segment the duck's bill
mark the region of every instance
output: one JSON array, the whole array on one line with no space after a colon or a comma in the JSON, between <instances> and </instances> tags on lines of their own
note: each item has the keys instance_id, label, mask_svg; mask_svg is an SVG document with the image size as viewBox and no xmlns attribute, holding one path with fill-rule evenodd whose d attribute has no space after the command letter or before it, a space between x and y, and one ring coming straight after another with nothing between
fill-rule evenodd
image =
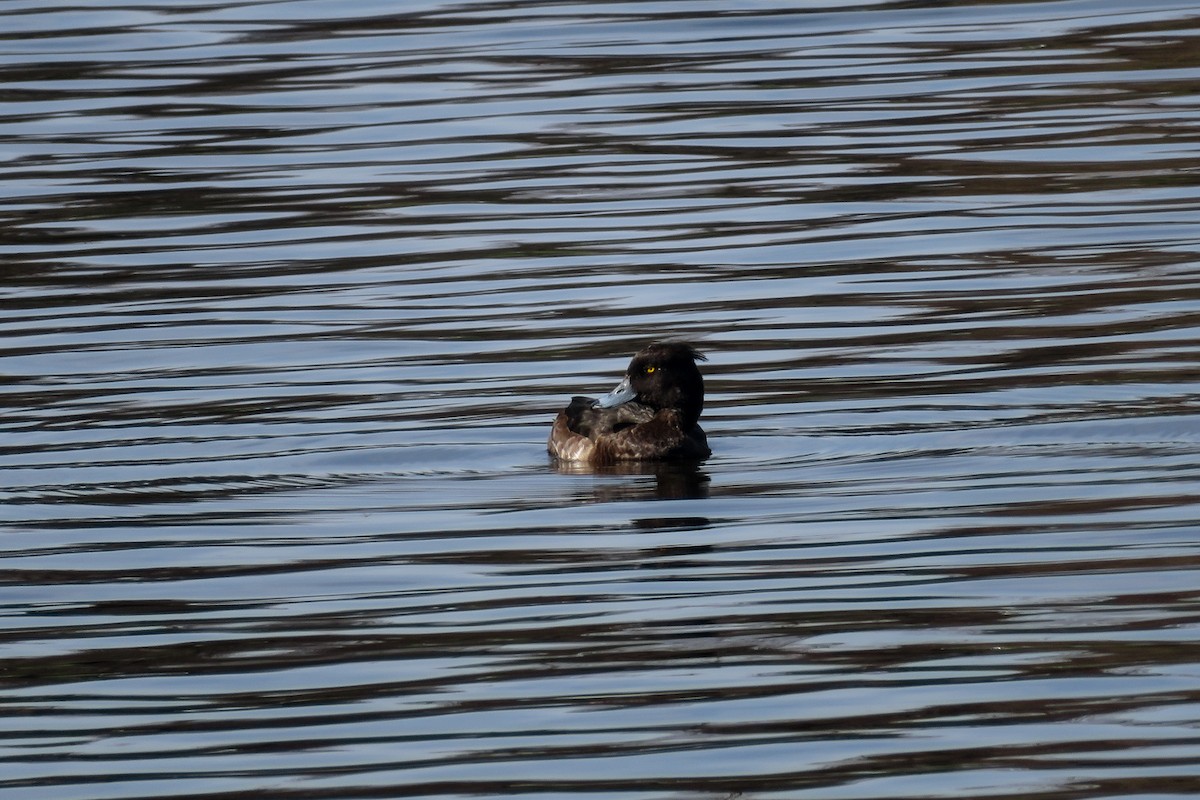
<instances>
[{"instance_id":1,"label":"duck's bill","mask_svg":"<svg viewBox=\"0 0 1200 800\"><path fill-rule=\"evenodd\" d=\"M611 408L633 400L637 394L630 384L627 376L620 384L609 393L596 401L596 406L603 408Z\"/></svg>"}]
</instances>

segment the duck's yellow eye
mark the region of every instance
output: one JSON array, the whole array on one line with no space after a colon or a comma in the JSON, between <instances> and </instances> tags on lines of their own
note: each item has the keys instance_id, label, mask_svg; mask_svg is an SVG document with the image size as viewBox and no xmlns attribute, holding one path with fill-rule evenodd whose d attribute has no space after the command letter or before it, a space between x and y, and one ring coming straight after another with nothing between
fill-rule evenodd
<instances>
[{"instance_id":1,"label":"duck's yellow eye","mask_svg":"<svg viewBox=\"0 0 1200 800\"><path fill-rule=\"evenodd\" d=\"M647 366L645 369L645 374L650 375L648 374L653 374L656 370L656 366Z\"/></svg>"}]
</instances>

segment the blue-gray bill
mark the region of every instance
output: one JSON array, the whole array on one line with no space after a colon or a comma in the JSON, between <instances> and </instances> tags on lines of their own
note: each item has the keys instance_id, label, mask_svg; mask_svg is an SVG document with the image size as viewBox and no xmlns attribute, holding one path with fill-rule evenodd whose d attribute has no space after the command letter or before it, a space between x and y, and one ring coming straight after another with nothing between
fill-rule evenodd
<instances>
[{"instance_id":1,"label":"blue-gray bill","mask_svg":"<svg viewBox=\"0 0 1200 800\"><path fill-rule=\"evenodd\" d=\"M635 398L637 393L630 384L630 380L627 376L621 383L610 392L596 401L596 406L603 408L612 408L627 402Z\"/></svg>"}]
</instances>

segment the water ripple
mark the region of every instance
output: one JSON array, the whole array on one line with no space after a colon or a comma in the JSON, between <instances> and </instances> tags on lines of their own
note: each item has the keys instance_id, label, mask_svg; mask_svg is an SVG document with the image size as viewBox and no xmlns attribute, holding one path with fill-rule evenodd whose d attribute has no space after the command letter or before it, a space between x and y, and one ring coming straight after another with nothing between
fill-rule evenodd
<instances>
[{"instance_id":1,"label":"water ripple","mask_svg":"<svg viewBox=\"0 0 1200 800\"><path fill-rule=\"evenodd\" d=\"M1197 432L1198 70L1196 12L1173 2L882 3L826 8L709 2L385 4L286 1L131 6L11 3L0 12L3 303L0 584L0 789L7 798L308 798L515 795L1062 798L1191 797L1200 792ZM548 463L547 423L570 395L606 391L647 338L692 339L709 354L705 422L715 455L701 466L627 465L604 469Z\"/></svg>"}]
</instances>

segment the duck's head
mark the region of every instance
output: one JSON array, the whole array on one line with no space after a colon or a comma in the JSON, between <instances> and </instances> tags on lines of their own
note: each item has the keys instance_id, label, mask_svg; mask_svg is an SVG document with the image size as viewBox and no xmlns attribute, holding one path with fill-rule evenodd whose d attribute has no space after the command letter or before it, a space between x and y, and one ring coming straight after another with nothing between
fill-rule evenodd
<instances>
[{"instance_id":1,"label":"duck's head","mask_svg":"<svg viewBox=\"0 0 1200 800\"><path fill-rule=\"evenodd\" d=\"M695 361L706 361L705 356L690 345L678 342L653 343L634 355L621 383L612 392L596 401L601 408L611 408L633 400L656 410L673 409L679 411L685 431L696 424L703 409L704 395L704 382Z\"/></svg>"}]
</instances>

